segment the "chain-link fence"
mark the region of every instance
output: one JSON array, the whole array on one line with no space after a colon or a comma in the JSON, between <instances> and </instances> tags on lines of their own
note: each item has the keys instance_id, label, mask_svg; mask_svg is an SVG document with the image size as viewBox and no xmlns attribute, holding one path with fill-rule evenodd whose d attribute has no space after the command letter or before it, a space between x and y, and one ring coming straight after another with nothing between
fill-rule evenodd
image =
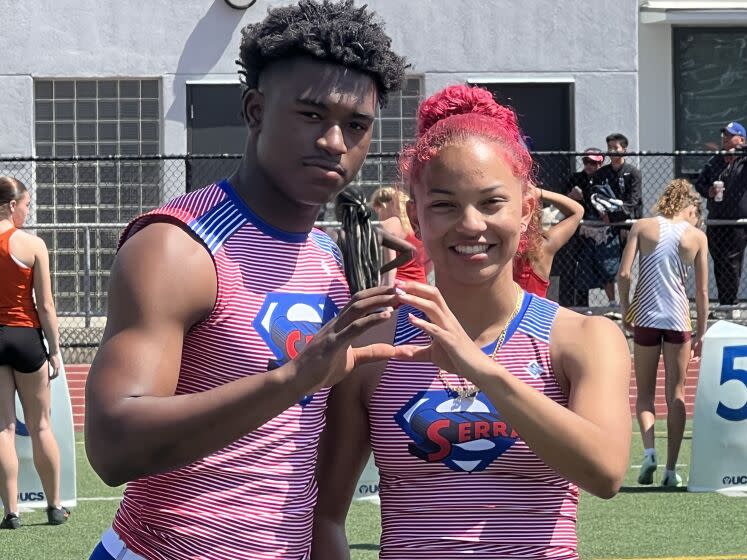
<instances>
[{"instance_id":1,"label":"chain-link fence","mask_svg":"<svg viewBox=\"0 0 747 560\"><path fill-rule=\"evenodd\" d=\"M16 177L31 189L32 208L27 227L45 240L49 249L54 293L61 321L62 345L68 347L95 348L100 340L106 314L108 277L121 230L128 221L176 196L229 175L236 167L239 157L235 155L130 156L55 158L0 158L0 174ZM568 306L601 310L609 308L609 299L597 273L598 264L606 259L611 270L619 260L621 243L611 243L606 254L595 252L592 247L601 237L619 239L619 232L630 227L630 223L606 224L588 215L583 224L588 235L576 235L556 258L553 267L550 296ZM641 216L651 215L653 206L669 181L676 177L692 178L712 154L707 152L678 152L674 153L630 153L625 160L641 171ZM537 182L543 188L565 193L572 185L568 178L582 168L580 153L558 152L538 152L534 154L537 165ZM369 156L357 182L368 195L384 183L396 183L396 153L382 153ZM737 292L741 301L747 294L747 280L743 273ZM331 204L323 217L327 220L334 220ZM710 297L716 298L715 283L711 280ZM692 296L694 285L691 277L689 289Z\"/></svg>"}]
</instances>

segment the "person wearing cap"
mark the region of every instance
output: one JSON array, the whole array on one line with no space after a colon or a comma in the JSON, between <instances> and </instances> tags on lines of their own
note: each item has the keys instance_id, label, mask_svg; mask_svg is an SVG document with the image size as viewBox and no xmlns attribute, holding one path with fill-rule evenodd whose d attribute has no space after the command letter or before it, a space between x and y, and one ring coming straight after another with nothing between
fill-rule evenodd
<instances>
[{"instance_id":1,"label":"person wearing cap","mask_svg":"<svg viewBox=\"0 0 747 560\"><path fill-rule=\"evenodd\" d=\"M559 302L561 306L570 307L588 307L588 289L579 288L578 277L586 273L584 269L578 266L585 245L579 229L565 246L561 250L556 257L556 266L559 272ZM591 199L594 175L603 164L605 157L599 148L589 148L583 151L582 162L583 166L581 170L570 174L560 189L560 193L564 194L582 205L584 209L584 216L588 219L598 220L599 216L591 204ZM581 285L588 285L589 281L583 281Z\"/></svg>"},{"instance_id":2,"label":"person wearing cap","mask_svg":"<svg viewBox=\"0 0 747 560\"><path fill-rule=\"evenodd\" d=\"M695 189L707 200L708 220L735 220L747 217L747 170L745 166L744 149L746 145L747 132L741 123L732 121L721 129L721 145L723 150L736 153L732 155L724 155L718 154L711 157L695 180ZM714 273L720 305L733 305L737 304L744 249L747 245L747 229L741 225L719 225L712 224L707 227L708 242L714 265ZM715 200L718 190L714 185L714 181L723 181L723 190L721 200Z\"/></svg>"},{"instance_id":3,"label":"person wearing cap","mask_svg":"<svg viewBox=\"0 0 747 560\"><path fill-rule=\"evenodd\" d=\"M695 179L694 186L701 196L706 198L708 212L712 211L712 202L716 192L713 187L713 183L724 170L727 164L725 156L721 154L717 154L711 157ZM721 137L721 149L727 151L738 147L744 144L747 137L747 132L742 124L738 122L731 122L720 129Z\"/></svg>"},{"instance_id":4,"label":"person wearing cap","mask_svg":"<svg viewBox=\"0 0 747 560\"><path fill-rule=\"evenodd\" d=\"M610 163L600 168L595 175L593 191L596 196L592 202L603 221L613 224L623 222L629 219L639 219L642 215L642 177L639 169L624 159L629 143L627 136L620 133L611 133L605 139L610 158ZM615 308L620 307L615 297L617 272L630 225L606 228L606 238L600 245L599 259L604 263L603 269L606 275L604 288L611 310L606 316L619 319L620 315ZM591 264L599 266L595 261Z\"/></svg>"}]
</instances>

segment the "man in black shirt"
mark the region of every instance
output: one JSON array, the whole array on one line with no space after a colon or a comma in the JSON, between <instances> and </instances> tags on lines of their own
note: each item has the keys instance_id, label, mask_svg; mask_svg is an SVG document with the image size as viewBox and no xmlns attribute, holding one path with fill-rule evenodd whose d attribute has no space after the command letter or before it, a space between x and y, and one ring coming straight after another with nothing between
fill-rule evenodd
<instances>
[{"instance_id":1,"label":"man in black shirt","mask_svg":"<svg viewBox=\"0 0 747 560\"><path fill-rule=\"evenodd\" d=\"M727 156L716 155L712 157L695 180L695 187L701 195L707 199L708 219L734 220L747 217L747 156L745 152L747 132L741 123L731 122L721 129L722 139L722 148L735 153ZM744 251L747 246L747 231L743 225L709 225L707 229L709 248L713 261L719 301L720 305L733 305L737 303ZM718 190L713 184L716 180L723 181L723 190L717 198Z\"/></svg>"},{"instance_id":2,"label":"man in black shirt","mask_svg":"<svg viewBox=\"0 0 747 560\"><path fill-rule=\"evenodd\" d=\"M606 139L608 152L622 155L611 155L611 162L600 169L595 176L596 184L607 184L623 203L623 209L609 216L611 224L629 219L636 219L642 217L642 181L641 174L638 168L631 164L626 162L624 155L628 146L628 138L621 133L612 133ZM626 236L622 236L623 245Z\"/></svg>"},{"instance_id":3,"label":"man in black shirt","mask_svg":"<svg viewBox=\"0 0 747 560\"><path fill-rule=\"evenodd\" d=\"M579 262L585 246L579 229L572 238L558 253L553 266L557 267L559 278L559 302L561 306L571 306L588 307L588 288L583 287L590 285L590 280L580 276L589 276L584 266L579 267ZM599 218L590 201L595 174L601 166L604 160L604 156L601 150L594 148L588 148L582 157L583 169L570 175L561 187L560 192L581 204L584 208L586 219L595 220Z\"/></svg>"},{"instance_id":4,"label":"man in black shirt","mask_svg":"<svg viewBox=\"0 0 747 560\"><path fill-rule=\"evenodd\" d=\"M624 155L628 146L628 138L619 132L606 136L607 149L610 154L610 163L601 168L595 173L593 191L608 200L615 200L608 212L595 205L600 219L611 224L622 222L628 219L636 219L642 217L642 181L640 171L633 165L625 161ZM615 279L619 268L620 260L630 226L625 226L606 229L606 238L598 241L596 262L600 263L603 274L604 288L611 307L619 306L615 297ZM613 311L612 316L617 318L618 314ZM617 201L623 202L618 207ZM605 233L604 228L599 234Z\"/></svg>"}]
</instances>

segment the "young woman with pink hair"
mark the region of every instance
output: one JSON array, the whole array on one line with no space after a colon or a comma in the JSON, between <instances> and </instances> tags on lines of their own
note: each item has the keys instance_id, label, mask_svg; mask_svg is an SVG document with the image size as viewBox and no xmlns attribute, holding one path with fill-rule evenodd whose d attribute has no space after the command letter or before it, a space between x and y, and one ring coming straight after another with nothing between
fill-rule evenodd
<instances>
[{"instance_id":1,"label":"young woman with pink hair","mask_svg":"<svg viewBox=\"0 0 747 560\"><path fill-rule=\"evenodd\" d=\"M316 510L312 557L333 560L349 557L344 521L358 478L372 450L379 470L382 525L380 559L483 558L577 558L576 515L580 488L605 499L616 495L627 469L631 434L628 395L630 356L622 332L606 318L582 316L520 289L512 279L512 263L521 239L540 235L529 221L536 201L531 190L531 159L520 137L515 115L483 89L455 85L433 95L420 106L418 138L401 156L401 170L412 199L407 211L434 267L435 287L415 282L398 282L398 309L391 320L371 330L360 343L382 342L396 345L394 358L365 366L334 388L327 411L327 430L322 439L317 468L319 498Z\"/></svg>"}]
</instances>

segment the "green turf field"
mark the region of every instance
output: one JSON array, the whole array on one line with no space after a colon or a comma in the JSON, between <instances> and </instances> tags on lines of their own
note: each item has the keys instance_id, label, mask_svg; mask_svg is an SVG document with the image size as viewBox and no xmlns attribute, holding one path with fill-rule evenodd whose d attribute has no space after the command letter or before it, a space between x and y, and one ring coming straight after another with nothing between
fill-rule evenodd
<instances>
[{"instance_id":1,"label":"green turf field","mask_svg":"<svg viewBox=\"0 0 747 560\"><path fill-rule=\"evenodd\" d=\"M605 501L584 494L581 501L578 527L581 556L585 559L668 557L672 560L695 557L705 560L747 560L747 498L731 498L716 494L694 494L679 490L662 491L657 487L640 487L634 482L638 469L631 469L622 492L612 500ZM44 511L22 514L24 525L19 531L0 531L0 560L77 560L86 559L113 517L121 490L109 488L99 481L86 461L83 446L78 445L78 496L80 500L67 524L57 527L47 526ZM378 505L358 502L352 505L348 523L348 531L353 560L376 559L379 528ZM635 466L640 463L642 453L640 439L635 433L631 461ZM689 464L690 443L688 431L679 462ZM656 443L660 460L665 457L666 441L659 436ZM678 470L686 481L687 470L686 466Z\"/></svg>"}]
</instances>

